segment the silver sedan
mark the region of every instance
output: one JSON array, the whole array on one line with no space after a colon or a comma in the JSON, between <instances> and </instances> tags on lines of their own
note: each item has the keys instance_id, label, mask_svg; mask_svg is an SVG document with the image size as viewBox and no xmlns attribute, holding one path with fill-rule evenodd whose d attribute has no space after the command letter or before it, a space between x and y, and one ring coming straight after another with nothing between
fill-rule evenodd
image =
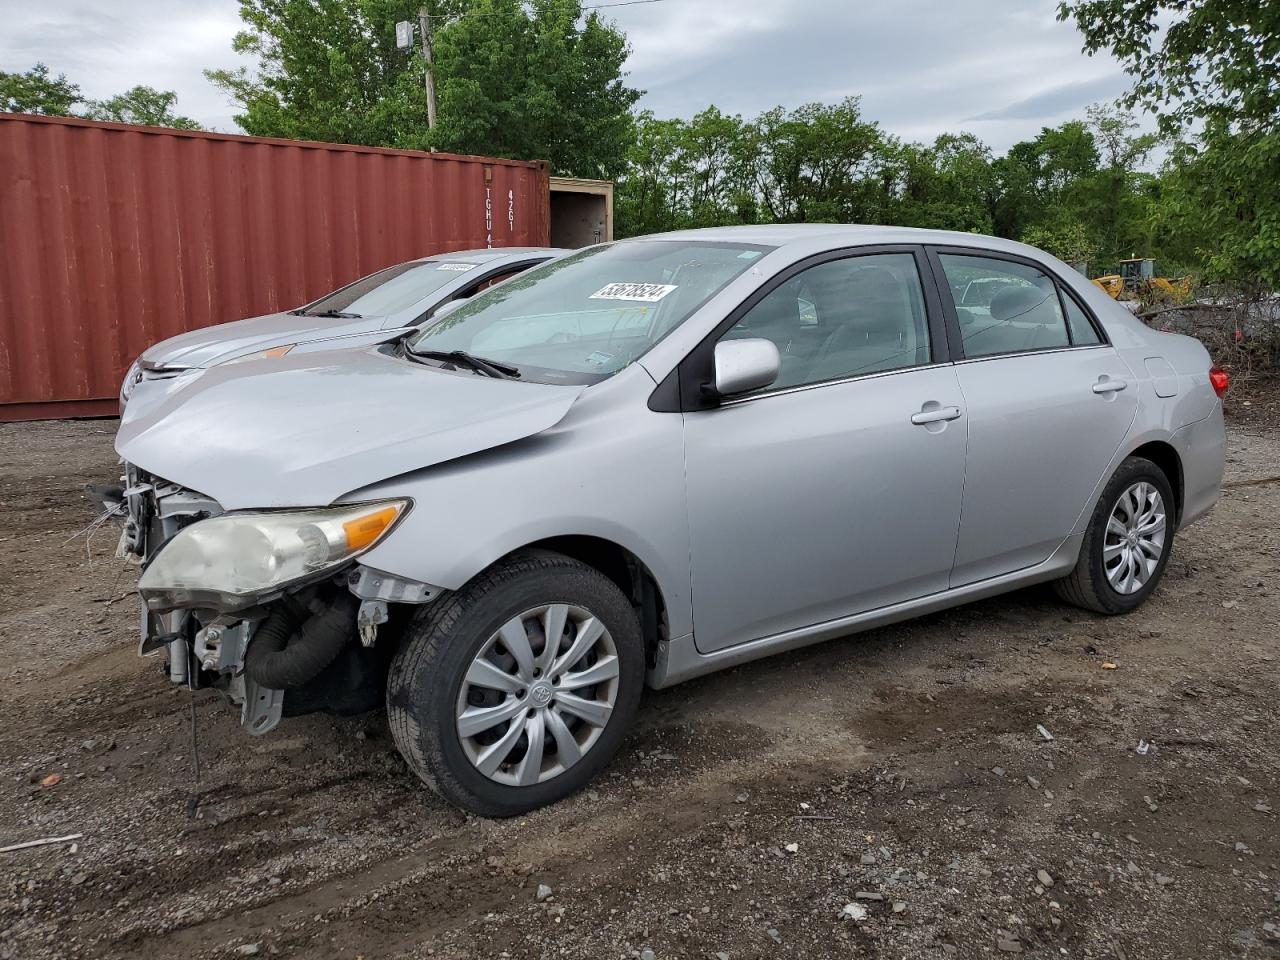
<instances>
[{"instance_id":1,"label":"silver sedan","mask_svg":"<svg viewBox=\"0 0 1280 960\"><path fill-rule=\"evenodd\" d=\"M186 385L205 368L227 362L278 358L294 351L303 352L366 345L393 339L429 321L442 306L466 298L564 251L548 248L502 248L456 251L394 265L346 285L313 302L288 311L224 323L182 333L150 346L131 366L122 384L120 395L122 412L135 393L146 396L146 402Z\"/></svg>"},{"instance_id":2,"label":"silver sedan","mask_svg":"<svg viewBox=\"0 0 1280 960\"><path fill-rule=\"evenodd\" d=\"M835 225L742 227L667 234L590 247L536 268L477 297L397 345L213 368L182 393L124 422L116 445L127 465L125 548L146 557L144 646L167 649L174 681L223 690L252 734L270 731L283 714L387 705L394 738L411 769L455 803L486 816L515 815L579 790L612 759L638 709L642 692L751 660L1047 580L1070 602L1100 614L1128 614L1153 595L1179 532L1214 505L1223 472L1225 378L1197 340L1153 331L1060 261L1017 242L945 232Z\"/></svg>"}]
</instances>

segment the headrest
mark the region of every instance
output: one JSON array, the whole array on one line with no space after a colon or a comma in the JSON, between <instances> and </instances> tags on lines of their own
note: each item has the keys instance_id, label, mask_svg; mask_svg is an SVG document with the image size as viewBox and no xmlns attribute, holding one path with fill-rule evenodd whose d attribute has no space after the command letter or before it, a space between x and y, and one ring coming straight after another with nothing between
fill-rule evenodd
<instances>
[{"instance_id":1,"label":"headrest","mask_svg":"<svg viewBox=\"0 0 1280 960\"><path fill-rule=\"evenodd\" d=\"M1002 321L1024 318L1039 306L1054 295L1052 289L1046 291L1034 286L1009 286L993 296L990 305L990 314L993 320Z\"/></svg>"}]
</instances>

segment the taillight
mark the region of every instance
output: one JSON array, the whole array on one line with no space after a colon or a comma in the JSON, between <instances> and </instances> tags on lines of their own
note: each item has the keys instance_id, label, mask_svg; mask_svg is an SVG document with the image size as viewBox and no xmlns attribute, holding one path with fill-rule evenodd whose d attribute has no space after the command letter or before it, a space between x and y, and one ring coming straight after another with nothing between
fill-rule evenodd
<instances>
[{"instance_id":1,"label":"taillight","mask_svg":"<svg viewBox=\"0 0 1280 960\"><path fill-rule=\"evenodd\" d=\"M1209 380L1216 394L1219 398L1223 398L1227 392L1229 387L1229 376L1226 371L1215 365L1211 369L1209 373Z\"/></svg>"}]
</instances>

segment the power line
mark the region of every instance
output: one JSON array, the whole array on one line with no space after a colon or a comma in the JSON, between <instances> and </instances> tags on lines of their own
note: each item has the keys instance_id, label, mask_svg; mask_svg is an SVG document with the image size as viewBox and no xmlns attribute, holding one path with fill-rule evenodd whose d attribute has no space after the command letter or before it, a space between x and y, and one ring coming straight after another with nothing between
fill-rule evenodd
<instances>
[{"instance_id":1,"label":"power line","mask_svg":"<svg viewBox=\"0 0 1280 960\"><path fill-rule=\"evenodd\" d=\"M617 0L614 2L593 4L580 6L582 11L605 9L663 2L667 0ZM493 17L507 17L506 12L484 11L464 11L458 15L458 19L469 19ZM434 10L430 12L432 17L442 17L443 15Z\"/></svg>"},{"instance_id":2,"label":"power line","mask_svg":"<svg viewBox=\"0 0 1280 960\"><path fill-rule=\"evenodd\" d=\"M665 0L620 0L620 2L586 5L582 6L582 10L602 9L661 2Z\"/></svg>"}]
</instances>

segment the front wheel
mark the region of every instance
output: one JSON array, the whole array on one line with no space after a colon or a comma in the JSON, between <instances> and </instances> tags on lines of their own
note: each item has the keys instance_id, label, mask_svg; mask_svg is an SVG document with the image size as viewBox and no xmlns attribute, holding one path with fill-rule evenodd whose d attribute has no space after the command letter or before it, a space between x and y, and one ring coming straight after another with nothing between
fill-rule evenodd
<instances>
[{"instance_id":1,"label":"front wheel","mask_svg":"<svg viewBox=\"0 0 1280 960\"><path fill-rule=\"evenodd\" d=\"M617 586L597 571L560 554L540 551L514 556L478 576L457 593L419 612L392 664L388 682L388 714L394 741L413 771L448 800L472 813L497 817L518 815L568 796L594 778L614 756L637 711L644 677L643 643L634 610Z\"/></svg>"},{"instance_id":2,"label":"front wheel","mask_svg":"<svg viewBox=\"0 0 1280 960\"><path fill-rule=\"evenodd\" d=\"M1060 597L1078 606L1109 615L1128 613L1140 605L1152 594L1166 567L1174 539L1175 503L1169 480L1159 466L1142 457L1129 457L1122 463L1105 488L1095 508L1074 571L1054 584Z\"/></svg>"}]
</instances>

